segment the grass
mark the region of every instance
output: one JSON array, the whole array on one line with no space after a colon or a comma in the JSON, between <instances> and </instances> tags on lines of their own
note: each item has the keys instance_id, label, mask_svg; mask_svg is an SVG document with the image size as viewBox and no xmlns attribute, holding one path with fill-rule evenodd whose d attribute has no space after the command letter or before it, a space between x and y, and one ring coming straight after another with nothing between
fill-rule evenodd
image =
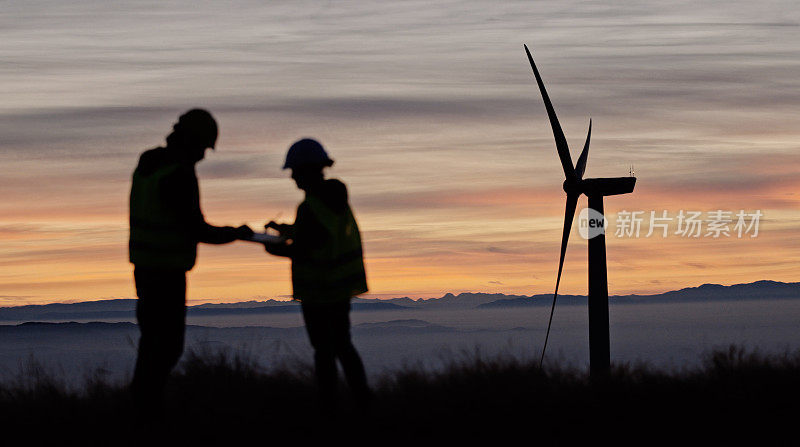
<instances>
[{"instance_id":1,"label":"grass","mask_svg":"<svg viewBox=\"0 0 800 447\"><path fill-rule=\"evenodd\" d=\"M264 370L245 352L217 351L189 351L170 381L166 420L159 430L143 433L133 429L130 401L124 385L108 383L101 371L88 376L82 389L71 389L32 360L16 379L0 385L0 417L3 439L23 438L27 444L140 445L150 436L168 437L178 444L229 445L327 442L339 438L356 443L450 444L461 441L498 445L506 440L528 444L584 444L598 439L628 445L745 444L757 439L758 445L793 444L800 399L800 353L768 355L734 346L706 355L700 367L675 371L659 371L642 364L613 366L610 376L593 380L582 371L552 365L544 367L510 357L484 358L476 353L451 362L444 370L434 373L411 367L382 376L374 385L375 405L367 414L356 414L345 398L339 415L321 415L316 408L312 366L300 363Z\"/></svg>"}]
</instances>

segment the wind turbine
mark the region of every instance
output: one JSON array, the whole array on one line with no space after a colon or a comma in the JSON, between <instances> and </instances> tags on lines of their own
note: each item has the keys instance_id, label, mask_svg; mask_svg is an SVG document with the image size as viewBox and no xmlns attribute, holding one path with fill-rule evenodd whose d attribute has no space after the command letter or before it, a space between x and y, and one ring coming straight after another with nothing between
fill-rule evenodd
<instances>
[{"instance_id":1,"label":"wind turbine","mask_svg":"<svg viewBox=\"0 0 800 447\"><path fill-rule=\"evenodd\" d=\"M541 78L527 45L524 46L545 105L554 136L557 150L566 178L562 186L566 194L566 204L557 278L545 342L542 353L543 360L549 336L569 236L578 200L581 194L587 195L589 208L603 215L603 197L608 196L629 193L634 189L636 178L632 176L628 177L583 179L588 154L591 132L591 120L583 149L574 168L567 142ZM588 297L589 319L590 375L594 376L608 374L610 367L610 351L606 252L604 230L588 240L588 266L589 292ZM603 221L600 228L605 227Z\"/></svg>"}]
</instances>

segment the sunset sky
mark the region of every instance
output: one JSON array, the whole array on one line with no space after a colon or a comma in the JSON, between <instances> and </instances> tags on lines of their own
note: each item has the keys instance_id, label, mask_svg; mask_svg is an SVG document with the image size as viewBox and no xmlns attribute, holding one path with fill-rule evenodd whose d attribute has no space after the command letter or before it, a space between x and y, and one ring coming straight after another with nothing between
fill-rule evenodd
<instances>
[{"instance_id":1,"label":"sunset sky","mask_svg":"<svg viewBox=\"0 0 800 447\"><path fill-rule=\"evenodd\" d=\"M46 0L0 2L0 306L136 297L127 253L129 180L141 151L161 145L179 114L192 107L209 108L220 124L219 148L198 165L203 210L209 223L260 227L272 218L290 223L302 195L281 167L287 146L303 136L319 139L337 163L328 173L346 182L363 237L371 297L438 297L448 292L551 293L554 286L564 205L563 178L546 113L522 46L529 44L577 160L591 116L594 130L586 177L626 177L632 164L638 178L635 193L605 199L612 231L619 211L645 211L640 238L608 235L609 294L660 292L705 283L731 284L766 279L797 282L800 265L800 13L795 1L578 2L505 1L387 2L355 1L123 2ZM197 265L189 275L189 303L284 299L291 293L289 264L249 242L200 247ZM676 217L680 211L762 211L758 235L688 238L673 234L647 236L650 210ZM573 232L561 288L564 293L586 294L586 241Z\"/></svg>"}]
</instances>

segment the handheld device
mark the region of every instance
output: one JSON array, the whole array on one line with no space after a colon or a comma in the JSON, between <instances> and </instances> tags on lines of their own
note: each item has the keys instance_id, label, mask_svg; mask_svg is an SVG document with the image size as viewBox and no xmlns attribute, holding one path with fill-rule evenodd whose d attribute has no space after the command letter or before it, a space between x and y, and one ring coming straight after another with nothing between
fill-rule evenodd
<instances>
[{"instance_id":1,"label":"handheld device","mask_svg":"<svg viewBox=\"0 0 800 447\"><path fill-rule=\"evenodd\" d=\"M281 236L264 233L255 233L248 239L248 241L265 244L276 244L284 242L285 238Z\"/></svg>"}]
</instances>

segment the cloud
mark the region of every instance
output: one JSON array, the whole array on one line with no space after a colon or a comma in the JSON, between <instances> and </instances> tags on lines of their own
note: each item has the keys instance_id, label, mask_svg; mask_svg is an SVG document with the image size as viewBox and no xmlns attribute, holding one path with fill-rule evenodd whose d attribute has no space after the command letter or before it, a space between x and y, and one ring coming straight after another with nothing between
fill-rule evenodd
<instances>
[{"instance_id":1,"label":"cloud","mask_svg":"<svg viewBox=\"0 0 800 447\"><path fill-rule=\"evenodd\" d=\"M709 268L709 265L707 264L695 262L684 262L683 264L694 268L701 269L705 269Z\"/></svg>"}]
</instances>

